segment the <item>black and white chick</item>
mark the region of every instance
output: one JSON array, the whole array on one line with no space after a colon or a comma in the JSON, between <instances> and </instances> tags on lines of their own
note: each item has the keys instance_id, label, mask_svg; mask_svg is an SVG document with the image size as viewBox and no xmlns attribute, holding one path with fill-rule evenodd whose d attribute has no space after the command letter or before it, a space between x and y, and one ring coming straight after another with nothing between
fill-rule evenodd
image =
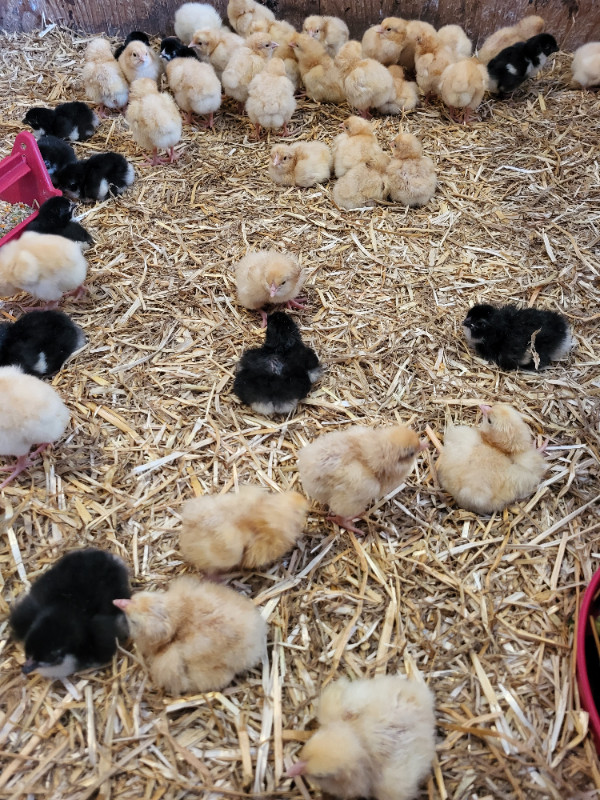
<instances>
[{"instance_id":1,"label":"black and white chick","mask_svg":"<svg viewBox=\"0 0 600 800\"><path fill-rule=\"evenodd\" d=\"M293 319L281 311L268 315L265 343L262 347L248 350L244 353L237 367L233 390L242 402L250 406L255 411L265 415L290 413L295 409L299 401L307 396L313 383L320 377L322 370L316 353L303 343L299 330Z\"/></svg>"},{"instance_id":2,"label":"black and white chick","mask_svg":"<svg viewBox=\"0 0 600 800\"><path fill-rule=\"evenodd\" d=\"M567 355L573 343L571 330L566 320L561 314L552 311L529 308L520 309L510 305L497 308L487 304L479 304L470 309L463 323L463 328L468 343L482 358L495 363L503 369L510 370L521 368L535 370L548 366L551 361L559 359Z\"/></svg>"},{"instance_id":3,"label":"black and white chick","mask_svg":"<svg viewBox=\"0 0 600 800\"><path fill-rule=\"evenodd\" d=\"M550 54L558 51L558 46L554 37L547 33L542 33L531 38L524 42L519 42L503 50L489 62L487 66L490 82L490 90L503 94L513 91L526 79L536 74L545 64Z\"/></svg>"},{"instance_id":4,"label":"black and white chick","mask_svg":"<svg viewBox=\"0 0 600 800\"><path fill-rule=\"evenodd\" d=\"M74 150L70 144L62 139L52 135L43 135L37 140L37 144L49 175L54 183L54 177L57 172L67 165L77 162L77 157Z\"/></svg>"},{"instance_id":5,"label":"black and white chick","mask_svg":"<svg viewBox=\"0 0 600 800\"><path fill-rule=\"evenodd\" d=\"M133 31L127 36L122 45L119 46L114 52L114 58L118 59L127 46L131 41L142 41L146 46L150 47L150 39L148 35L144 32L140 31Z\"/></svg>"},{"instance_id":6,"label":"black and white chick","mask_svg":"<svg viewBox=\"0 0 600 800\"><path fill-rule=\"evenodd\" d=\"M134 182L135 174L133 166L120 153L110 152L93 155L87 159L79 161L75 164L69 164L56 174L56 184L67 196L84 201L103 201L111 194L117 195L121 194Z\"/></svg>"},{"instance_id":7,"label":"black and white chick","mask_svg":"<svg viewBox=\"0 0 600 800\"><path fill-rule=\"evenodd\" d=\"M86 104L79 101L62 103L53 109L41 107L34 107L28 110L23 120L23 124L29 125L32 129L36 139L46 134L55 136L61 139L76 141L83 141L89 139L94 133L99 123L99 119L92 109Z\"/></svg>"},{"instance_id":8,"label":"black and white chick","mask_svg":"<svg viewBox=\"0 0 600 800\"><path fill-rule=\"evenodd\" d=\"M86 338L81 328L77 325L64 313L54 310L41 310L26 313L13 323L5 322L0 324L0 366L18 366L24 373L41 378L51 376L58 372L69 357L86 343Z\"/></svg>"},{"instance_id":9,"label":"black and white chick","mask_svg":"<svg viewBox=\"0 0 600 800\"><path fill-rule=\"evenodd\" d=\"M168 62L176 58L193 58L197 60L200 60L195 50L183 44L179 38L173 36L162 39L160 47L160 58L166 62Z\"/></svg>"},{"instance_id":10,"label":"black and white chick","mask_svg":"<svg viewBox=\"0 0 600 800\"><path fill-rule=\"evenodd\" d=\"M94 242L93 238L83 226L72 219L74 205L65 197L52 197L42 204L35 219L26 226L25 230L62 236L80 244L82 251L92 246Z\"/></svg>"},{"instance_id":11,"label":"black and white chick","mask_svg":"<svg viewBox=\"0 0 600 800\"><path fill-rule=\"evenodd\" d=\"M110 553L93 548L69 552L32 584L30 591L16 602L10 613L10 622L15 638L24 642L26 660L22 668L24 674L35 672L47 678L63 678L80 670L101 666L109 662L116 651L117 639L125 639L129 633L125 614L112 603L114 599L131 597L127 568L121 559Z\"/></svg>"}]
</instances>

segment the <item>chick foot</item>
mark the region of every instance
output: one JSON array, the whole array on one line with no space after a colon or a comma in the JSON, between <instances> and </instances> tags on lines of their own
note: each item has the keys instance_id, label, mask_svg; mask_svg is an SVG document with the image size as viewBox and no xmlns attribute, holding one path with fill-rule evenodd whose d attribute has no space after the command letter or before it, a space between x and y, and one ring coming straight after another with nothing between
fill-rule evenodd
<instances>
[{"instance_id":1,"label":"chick foot","mask_svg":"<svg viewBox=\"0 0 600 800\"><path fill-rule=\"evenodd\" d=\"M147 157L144 163L145 163L151 166L156 166L167 163L168 161L167 159L159 157L157 148L155 148L153 152L152 158Z\"/></svg>"},{"instance_id":2,"label":"chick foot","mask_svg":"<svg viewBox=\"0 0 600 800\"><path fill-rule=\"evenodd\" d=\"M289 309L295 308L298 309L306 309L306 298L300 297L299 298L288 300L285 305Z\"/></svg>"},{"instance_id":3,"label":"chick foot","mask_svg":"<svg viewBox=\"0 0 600 800\"><path fill-rule=\"evenodd\" d=\"M262 309L260 310L261 318L261 328L266 328L267 326L267 320L268 316L266 312Z\"/></svg>"},{"instance_id":4,"label":"chick foot","mask_svg":"<svg viewBox=\"0 0 600 800\"><path fill-rule=\"evenodd\" d=\"M65 293L64 297L72 296L75 301L79 300L88 292L87 288L83 284L78 287Z\"/></svg>"},{"instance_id":5,"label":"chick foot","mask_svg":"<svg viewBox=\"0 0 600 800\"><path fill-rule=\"evenodd\" d=\"M333 522L339 526L339 527L349 531L351 531L362 537L366 536L366 532L358 528L353 524L353 520L349 518L338 515L331 515L326 518L329 522Z\"/></svg>"},{"instance_id":6,"label":"chick foot","mask_svg":"<svg viewBox=\"0 0 600 800\"><path fill-rule=\"evenodd\" d=\"M359 111L360 116L364 118L365 119L369 120L372 118L372 114L370 113L369 109L366 109Z\"/></svg>"},{"instance_id":7,"label":"chick foot","mask_svg":"<svg viewBox=\"0 0 600 800\"><path fill-rule=\"evenodd\" d=\"M36 456L40 454L48 445L50 443L44 443L31 453L19 457L17 460L15 465L9 475L0 485L0 489L2 489L12 482L17 476L28 469L32 464ZM0 471L5 472L12 469L9 467L2 467Z\"/></svg>"}]
</instances>

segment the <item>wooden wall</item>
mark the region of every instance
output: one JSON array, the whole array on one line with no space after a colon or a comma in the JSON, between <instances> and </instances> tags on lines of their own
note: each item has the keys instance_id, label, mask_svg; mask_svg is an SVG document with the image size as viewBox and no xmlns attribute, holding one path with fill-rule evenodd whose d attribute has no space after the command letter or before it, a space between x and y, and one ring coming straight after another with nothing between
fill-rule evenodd
<instances>
[{"instance_id":1,"label":"wooden wall","mask_svg":"<svg viewBox=\"0 0 600 800\"><path fill-rule=\"evenodd\" d=\"M312 13L331 14L345 18L353 35L359 39L366 27L378 23L383 17L392 15L427 20L437 27L450 23L458 23L479 43L491 32L528 14L539 14L547 20L547 30L555 35L563 49L570 50L587 41L600 39L600 0L279 0L275 16L288 20L299 27L304 17ZM171 34L173 13L183 0L0 0L0 28L9 31L31 30L42 27L44 23L55 22L87 32L106 32L111 35L142 29L152 34ZM214 0L213 4L224 17L228 0Z\"/></svg>"}]
</instances>

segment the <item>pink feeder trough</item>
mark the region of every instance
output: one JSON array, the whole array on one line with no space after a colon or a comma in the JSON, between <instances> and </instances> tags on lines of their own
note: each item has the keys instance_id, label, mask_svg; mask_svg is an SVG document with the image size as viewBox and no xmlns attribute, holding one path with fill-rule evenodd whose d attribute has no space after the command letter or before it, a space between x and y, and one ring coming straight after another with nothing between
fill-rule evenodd
<instances>
[{"instance_id":1,"label":"pink feeder trough","mask_svg":"<svg viewBox=\"0 0 600 800\"><path fill-rule=\"evenodd\" d=\"M576 653L577 677L581 703L583 707L589 714L589 728L592 734L597 752L600 753L600 656L592 630L592 626L600 609L600 569L594 575L584 595L580 611L577 630Z\"/></svg>"}]
</instances>

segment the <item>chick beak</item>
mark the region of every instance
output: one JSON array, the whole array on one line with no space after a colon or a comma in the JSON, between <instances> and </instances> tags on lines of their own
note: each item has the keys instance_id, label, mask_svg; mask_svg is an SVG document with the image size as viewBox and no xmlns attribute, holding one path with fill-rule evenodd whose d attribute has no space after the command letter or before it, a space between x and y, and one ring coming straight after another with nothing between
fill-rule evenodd
<instances>
[{"instance_id":1,"label":"chick beak","mask_svg":"<svg viewBox=\"0 0 600 800\"><path fill-rule=\"evenodd\" d=\"M307 766L307 762L305 761L299 760L292 765L286 772L286 777L295 777L303 774Z\"/></svg>"},{"instance_id":2,"label":"chick beak","mask_svg":"<svg viewBox=\"0 0 600 800\"><path fill-rule=\"evenodd\" d=\"M271 42L271 50L274 51L279 47L279 44L275 42Z\"/></svg>"},{"instance_id":3,"label":"chick beak","mask_svg":"<svg viewBox=\"0 0 600 800\"><path fill-rule=\"evenodd\" d=\"M379 34L379 36L382 36L384 32L384 30L382 26L377 26L376 29L375 28L377 34Z\"/></svg>"},{"instance_id":4,"label":"chick beak","mask_svg":"<svg viewBox=\"0 0 600 800\"><path fill-rule=\"evenodd\" d=\"M113 604L120 609L124 611L125 611L131 602L131 600L129 599L114 599Z\"/></svg>"},{"instance_id":5,"label":"chick beak","mask_svg":"<svg viewBox=\"0 0 600 800\"><path fill-rule=\"evenodd\" d=\"M486 416L492 411L492 407L488 405L481 404L479 407L482 412L484 416Z\"/></svg>"},{"instance_id":6,"label":"chick beak","mask_svg":"<svg viewBox=\"0 0 600 800\"><path fill-rule=\"evenodd\" d=\"M276 295L278 290L278 286L274 283L272 283L270 287L270 296L272 299Z\"/></svg>"},{"instance_id":7,"label":"chick beak","mask_svg":"<svg viewBox=\"0 0 600 800\"><path fill-rule=\"evenodd\" d=\"M39 667L39 663L32 658L28 658L22 666L22 674L27 675L35 671Z\"/></svg>"},{"instance_id":8,"label":"chick beak","mask_svg":"<svg viewBox=\"0 0 600 800\"><path fill-rule=\"evenodd\" d=\"M274 155L272 162L274 166L277 166L280 162L280 158L279 154L275 154L277 155Z\"/></svg>"}]
</instances>

